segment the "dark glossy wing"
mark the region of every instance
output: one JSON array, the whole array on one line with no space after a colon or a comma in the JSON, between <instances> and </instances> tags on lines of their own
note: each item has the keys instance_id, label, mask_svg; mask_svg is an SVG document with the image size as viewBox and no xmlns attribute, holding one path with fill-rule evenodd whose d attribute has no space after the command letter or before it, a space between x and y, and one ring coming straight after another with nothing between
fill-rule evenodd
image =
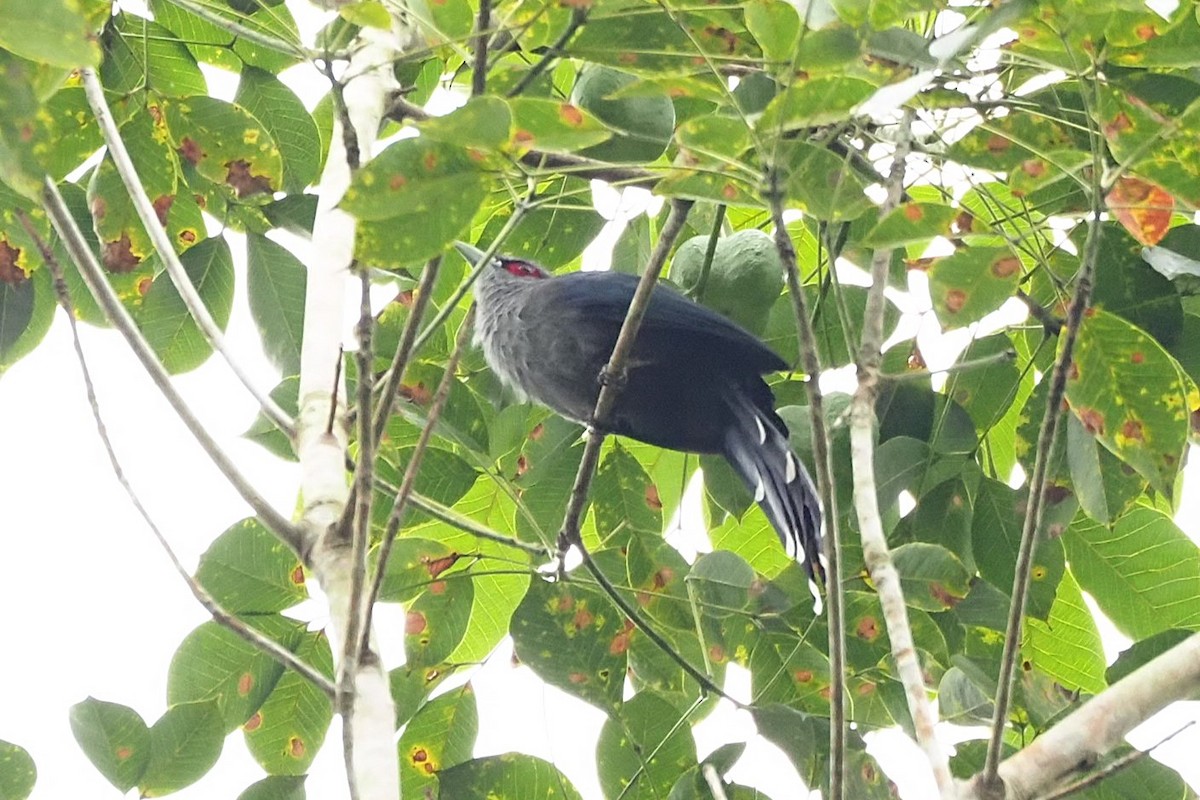
<instances>
[{"instance_id":1,"label":"dark glossy wing","mask_svg":"<svg viewBox=\"0 0 1200 800\"><path fill-rule=\"evenodd\" d=\"M723 316L690 300L668 286L658 284L654 291L643 327L647 331L675 334L686 339L689 351L696 353L711 353L714 358L735 358L739 360L738 367L752 369L759 374L787 369L787 363L755 336ZM555 299L591 320L609 322L619 327L623 321L639 280L638 276L613 272L579 272L552 278Z\"/></svg>"}]
</instances>

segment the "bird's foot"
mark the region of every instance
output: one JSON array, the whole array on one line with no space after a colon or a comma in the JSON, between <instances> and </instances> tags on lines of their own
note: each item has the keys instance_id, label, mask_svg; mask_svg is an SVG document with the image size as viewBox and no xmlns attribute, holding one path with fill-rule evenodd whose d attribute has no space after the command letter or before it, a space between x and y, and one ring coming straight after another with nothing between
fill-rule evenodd
<instances>
[{"instance_id":1,"label":"bird's foot","mask_svg":"<svg viewBox=\"0 0 1200 800\"><path fill-rule=\"evenodd\" d=\"M627 373L624 369L613 371L607 364L600 372L598 376L598 381L601 386L611 386L619 392L624 390L627 383Z\"/></svg>"},{"instance_id":2,"label":"bird's foot","mask_svg":"<svg viewBox=\"0 0 1200 800\"><path fill-rule=\"evenodd\" d=\"M581 538L579 530L569 530L565 529L559 532L557 541L556 568L556 572L560 579L565 578L567 571L567 556L571 548L581 544Z\"/></svg>"}]
</instances>

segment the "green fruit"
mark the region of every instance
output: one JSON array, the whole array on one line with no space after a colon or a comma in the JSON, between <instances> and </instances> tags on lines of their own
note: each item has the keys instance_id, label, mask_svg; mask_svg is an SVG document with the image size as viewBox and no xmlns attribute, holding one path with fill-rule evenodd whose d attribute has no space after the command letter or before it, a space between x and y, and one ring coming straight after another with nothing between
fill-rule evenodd
<instances>
[{"instance_id":1,"label":"green fruit","mask_svg":"<svg viewBox=\"0 0 1200 800\"><path fill-rule=\"evenodd\" d=\"M764 330L771 307L780 294L783 282L782 268L774 242L769 236L756 229L747 229L718 240L710 270L699 302L757 334ZM687 240L678 248L671 266L670 278L691 296L695 297L710 237L702 235Z\"/></svg>"},{"instance_id":2,"label":"green fruit","mask_svg":"<svg viewBox=\"0 0 1200 800\"><path fill-rule=\"evenodd\" d=\"M615 131L613 138L584 150L580 154L588 157L611 162L651 162L662 154L671 140L675 124L674 106L666 92L645 96L612 98L613 93L639 80L635 76L602 66L590 65L582 71L572 93L572 103L586 110Z\"/></svg>"}]
</instances>

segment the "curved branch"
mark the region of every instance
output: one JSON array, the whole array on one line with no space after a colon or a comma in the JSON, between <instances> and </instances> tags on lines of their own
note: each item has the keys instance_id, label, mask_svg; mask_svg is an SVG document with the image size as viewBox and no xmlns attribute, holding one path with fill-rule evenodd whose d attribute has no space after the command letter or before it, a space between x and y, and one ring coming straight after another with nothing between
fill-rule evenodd
<instances>
[{"instance_id":1,"label":"curved branch","mask_svg":"<svg viewBox=\"0 0 1200 800\"><path fill-rule=\"evenodd\" d=\"M143 503L126 475L104 423L94 385L78 331L78 324L61 265L53 252L29 222L27 215L18 209L17 214L30 237L35 241L52 276L55 293L60 306L66 313L77 361L80 367L86 396L102 445L109 459L114 476L139 514L194 597L216 622L229 630L285 667L293 670L311 682L332 699L335 693L335 686L326 676L276 641L266 636L223 607L196 579L184 566L174 549Z\"/></svg>"},{"instance_id":2,"label":"curved branch","mask_svg":"<svg viewBox=\"0 0 1200 800\"><path fill-rule=\"evenodd\" d=\"M1025 747L1001 763L996 771L1003 784L1001 796L1007 800L1031 800L1053 790L1067 780L1095 766L1105 754L1122 744L1130 731L1172 703L1190 698L1200 691L1200 633L1196 633L1173 648L1155 658L1081 706ZM961 786L960 800L978 800L998 796L985 785L986 773L981 773Z\"/></svg>"},{"instance_id":3,"label":"curved branch","mask_svg":"<svg viewBox=\"0 0 1200 800\"><path fill-rule=\"evenodd\" d=\"M112 324L123 336L153 382L206 453L234 488L251 507L266 526L297 553L302 553L301 533L252 486L208 432L180 395L163 366L108 282L101 267L71 215L52 180L47 177L43 187L43 205L86 284Z\"/></svg>"},{"instance_id":4,"label":"curved branch","mask_svg":"<svg viewBox=\"0 0 1200 800\"><path fill-rule=\"evenodd\" d=\"M157 213L140 180L104 96L104 91L94 70L86 67L81 71L83 86L89 103L102 132L111 158L141 221L182 300L207 341L224 359L234 374L256 400L265 415L291 438L294 432L294 421L263 389L259 388L239 363L225 341L224 335L196 290L178 256Z\"/></svg>"}]
</instances>

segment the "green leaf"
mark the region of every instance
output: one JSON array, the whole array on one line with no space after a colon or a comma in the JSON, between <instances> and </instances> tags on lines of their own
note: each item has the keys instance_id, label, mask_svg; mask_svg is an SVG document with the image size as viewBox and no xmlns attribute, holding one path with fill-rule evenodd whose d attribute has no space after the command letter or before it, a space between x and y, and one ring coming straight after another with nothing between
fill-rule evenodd
<instances>
[{"instance_id":1,"label":"green leaf","mask_svg":"<svg viewBox=\"0 0 1200 800\"><path fill-rule=\"evenodd\" d=\"M273 192L282 190L284 166L280 147L266 127L245 108L204 94L164 103L165 114L172 141L183 159L202 176L222 188L228 196L241 200L249 198L270 200ZM295 144L290 135L292 131L288 129L290 146Z\"/></svg>"},{"instance_id":2,"label":"green leaf","mask_svg":"<svg viewBox=\"0 0 1200 800\"><path fill-rule=\"evenodd\" d=\"M517 657L548 683L607 711L614 712L620 709L630 631L623 616L602 593L580 585L556 583L538 579L533 581L526 595L512 616L511 632Z\"/></svg>"},{"instance_id":3,"label":"green leaf","mask_svg":"<svg viewBox=\"0 0 1200 800\"><path fill-rule=\"evenodd\" d=\"M279 775L300 775L307 771L321 746L333 716L332 703L324 693L305 678L288 669L282 676L265 702L243 727L246 744L255 760L269 773ZM332 680L333 674L332 654L326 637L321 632L304 632L294 652L301 659Z\"/></svg>"},{"instance_id":4,"label":"green leaf","mask_svg":"<svg viewBox=\"0 0 1200 800\"><path fill-rule=\"evenodd\" d=\"M137 712L126 706L89 698L71 707L70 720L72 732L81 749L101 774L122 793L139 784L151 757L151 739L148 727Z\"/></svg>"},{"instance_id":5,"label":"green leaf","mask_svg":"<svg viewBox=\"0 0 1200 800\"><path fill-rule=\"evenodd\" d=\"M855 108L877 91L874 85L858 78L846 76L830 76L795 82L775 97L767 107L759 121L760 129L770 132L779 132L807 127L815 127L845 121L852 116Z\"/></svg>"},{"instance_id":6,"label":"green leaf","mask_svg":"<svg viewBox=\"0 0 1200 800\"><path fill-rule=\"evenodd\" d=\"M25 800L31 793L36 782L37 772L34 762L26 750L18 745L0 739L0 796L8 800Z\"/></svg>"},{"instance_id":7,"label":"green leaf","mask_svg":"<svg viewBox=\"0 0 1200 800\"><path fill-rule=\"evenodd\" d=\"M315 122L295 93L271 73L248 66L242 72L234 102L253 115L276 143L282 160L282 190L291 193L299 193L317 177L320 153L320 136Z\"/></svg>"},{"instance_id":8,"label":"green leaf","mask_svg":"<svg viewBox=\"0 0 1200 800\"><path fill-rule=\"evenodd\" d=\"M592 114L577 106L562 101L537 98L519 97L509 101L513 120L513 141L516 146L523 149L534 149L544 152L572 152L608 140L613 133Z\"/></svg>"},{"instance_id":9,"label":"green leaf","mask_svg":"<svg viewBox=\"0 0 1200 800\"><path fill-rule=\"evenodd\" d=\"M1169 629L1134 643L1122 652L1113 663L1109 665L1105 673L1106 683L1113 684L1123 679L1139 668L1192 636L1194 632L1178 629ZM1195 693L1192 699L1200 699L1200 693Z\"/></svg>"},{"instance_id":10,"label":"green leaf","mask_svg":"<svg viewBox=\"0 0 1200 800\"><path fill-rule=\"evenodd\" d=\"M1082 589L1090 594L1104 612L1123 633L1138 641L1170 628L1200 630L1200 549L1161 511L1139 506L1117 520L1110 528L1080 517L1068 529L1062 540L1073 571Z\"/></svg>"},{"instance_id":11,"label":"green leaf","mask_svg":"<svg viewBox=\"0 0 1200 800\"><path fill-rule=\"evenodd\" d=\"M1027 492L1019 492L994 479L984 478L980 484L976 498L972 529L973 552L981 577L1005 594L1011 593L1027 499ZM1052 610L1064 569L1063 549L1057 540L1040 536L1034 551L1026 614L1036 619L1047 619Z\"/></svg>"},{"instance_id":12,"label":"green leaf","mask_svg":"<svg viewBox=\"0 0 1200 800\"><path fill-rule=\"evenodd\" d=\"M597 471L591 495L597 530L602 539L617 535L623 538L629 533L638 532L658 534L662 531L662 516L651 491L653 483L635 458L619 442L615 442Z\"/></svg>"},{"instance_id":13,"label":"green leaf","mask_svg":"<svg viewBox=\"0 0 1200 800\"><path fill-rule=\"evenodd\" d=\"M13 270L14 283L0 278L0 374L17 361L32 351L41 342L52 323L56 300L48 268L38 269L28 280L23 277L24 273L17 269ZM0 251L6 243L0 239ZM6 269L0 266L0 273Z\"/></svg>"},{"instance_id":14,"label":"green leaf","mask_svg":"<svg viewBox=\"0 0 1200 800\"><path fill-rule=\"evenodd\" d=\"M302 336L304 315L304 300L307 282L307 267L287 249L264 236L248 234L247 241L248 296L251 314L259 331L264 351L284 376L298 374L300 365L300 344Z\"/></svg>"},{"instance_id":15,"label":"green leaf","mask_svg":"<svg viewBox=\"0 0 1200 800\"><path fill-rule=\"evenodd\" d=\"M1071 573L1067 571L1059 583L1057 593L1048 618L1044 621L1035 618L1027 620L1026 637L1022 647L1022 656L1068 691L1081 690L1095 695L1106 688L1104 651L1094 619L1085 604L1079 587Z\"/></svg>"},{"instance_id":16,"label":"green leaf","mask_svg":"<svg viewBox=\"0 0 1200 800\"><path fill-rule=\"evenodd\" d=\"M72 69L85 66L95 66L99 63L100 53L91 24L82 9L80 0L7 0L4 8L5 24L0 27L0 46L21 56L35 61Z\"/></svg>"},{"instance_id":17,"label":"green leaf","mask_svg":"<svg viewBox=\"0 0 1200 800\"><path fill-rule=\"evenodd\" d=\"M758 42L765 56L772 61L790 61L795 51L796 41L799 35L801 20L795 8L788 4L775 2L771 0L751 0L744 6L746 26Z\"/></svg>"},{"instance_id":18,"label":"green leaf","mask_svg":"<svg viewBox=\"0 0 1200 800\"><path fill-rule=\"evenodd\" d=\"M177 705L169 708L150 729L150 758L138 782L139 791L143 797L157 797L172 793L195 782L205 775L218 760L223 746L225 734L221 714L214 700Z\"/></svg>"},{"instance_id":19,"label":"green leaf","mask_svg":"<svg viewBox=\"0 0 1200 800\"><path fill-rule=\"evenodd\" d=\"M437 776L442 796L460 798L487 798L491 800L528 800L533 797L542 800L582 800L582 796L554 765L536 757L518 753L506 754L477 759L449 768Z\"/></svg>"},{"instance_id":20,"label":"green leaf","mask_svg":"<svg viewBox=\"0 0 1200 800\"><path fill-rule=\"evenodd\" d=\"M363 261L384 266L401 266L418 263L440 252L466 229L486 195L482 174L464 149L418 137L396 142L357 172L342 202L342 208L361 220L356 243L356 253Z\"/></svg>"},{"instance_id":21,"label":"green leaf","mask_svg":"<svg viewBox=\"0 0 1200 800\"><path fill-rule=\"evenodd\" d=\"M237 800L305 800L306 796L304 785L307 776L269 776L251 785L237 796Z\"/></svg>"},{"instance_id":22,"label":"green leaf","mask_svg":"<svg viewBox=\"0 0 1200 800\"><path fill-rule=\"evenodd\" d=\"M211 345L194 320L169 275L164 271L154 279L134 316L146 339L169 372L176 374L189 371L201 365L213 352ZM225 329L232 309L234 288L234 270L231 251L225 237L215 237L204 241L181 256L182 263L193 286L220 329Z\"/></svg>"},{"instance_id":23,"label":"green leaf","mask_svg":"<svg viewBox=\"0 0 1200 800\"><path fill-rule=\"evenodd\" d=\"M731 552L719 550L699 556L686 577L689 594L693 593L705 616L726 617L744 609L749 603L751 587L756 579L755 572L747 562Z\"/></svg>"},{"instance_id":24,"label":"green leaf","mask_svg":"<svg viewBox=\"0 0 1200 800\"><path fill-rule=\"evenodd\" d=\"M602 728L597 746L597 764L601 785L607 798L621 796L629 799L665 797L681 775L697 763L696 745L686 718L666 700L648 691L642 691L625 703L622 713L607 720Z\"/></svg>"},{"instance_id":25,"label":"green leaf","mask_svg":"<svg viewBox=\"0 0 1200 800\"><path fill-rule=\"evenodd\" d=\"M400 769L402 797L431 797L437 792L438 776L445 770L470 760L478 731L478 712L473 688L469 683L460 689L443 694L425 704L405 727L397 746Z\"/></svg>"},{"instance_id":26,"label":"green leaf","mask_svg":"<svg viewBox=\"0 0 1200 800\"><path fill-rule=\"evenodd\" d=\"M277 683L283 672L283 665L218 622L210 621L202 624L191 632L180 645L172 659L168 674L167 696L170 705L213 699L222 715L224 732L228 733L243 723L258 709ZM247 620L253 627L291 649L299 643L303 630L303 624L278 616L253 616Z\"/></svg>"},{"instance_id":27,"label":"green leaf","mask_svg":"<svg viewBox=\"0 0 1200 800\"><path fill-rule=\"evenodd\" d=\"M979 430L987 430L996 424L1006 413L1017 396L1021 373L1017 366L1012 342L1007 335L1001 333L974 339L958 359L959 368L949 375L944 393L966 410Z\"/></svg>"},{"instance_id":28,"label":"green leaf","mask_svg":"<svg viewBox=\"0 0 1200 800\"><path fill-rule=\"evenodd\" d=\"M1015 293L1023 269L1018 257L1007 247L974 246L959 249L952 255L934 260L928 271L930 295L939 320L946 328L955 328L976 322L997 309Z\"/></svg>"},{"instance_id":29,"label":"green leaf","mask_svg":"<svg viewBox=\"0 0 1200 800\"><path fill-rule=\"evenodd\" d=\"M899 546L892 551L896 569L899 573L906 603L914 607L935 612L953 608L968 592L969 575L962 563L951 551L938 545L921 542L914 542Z\"/></svg>"},{"instance_id":30,"label":"green leaf","mask_svg":"<svg viewBox=\"0 0 1200 800\"><path fill-rule=\"evenodd\" d=\"M863 246L877 249L892 248L917 244L924 244L939 236L949 237L964 232L957 229L961 226L971 233L974 219L969 212L939 203L909 201L900 205L884 217L867 233L862 242Z\"/></svg>"},{"instance_id":31,"label":"green leaf","mask_svg":"<svg viewBox=\"0 0 1200 800\"><path fill-rule=\"evenodd\" d=\"M1184 455L1189 429L1188 383L1178 365L1156 340L1124 320L1100 310L1090 310L1081 325L1066 389L1066 400L1083 427L1119 458L1146 478L1154 488L1169 497L1173 495L1174 482Z\"/></svg>"},{"instance_id":32,"label":"green leaf","mask_svg":"<svg viewBox=\"0 0 1200 800\"><path fill-rule=\"evenodd\" d=\"M124 11L112 17L101 38L104 54L99 70L101 81L107 91L120 95L129 94L142 89L149 89L168 97L205 96L208 92L207 84L194 58L183 43L163 26L142 17Z\"/></svg>"},{"instance_id":33,"label":"green leaf","mask_svg":"<svg viewBox=\"0 0 1200 800\"><path fill-rule=\"evenodd\" d=\"M512 141L512 115L508 105L501 98L485 95L468 98L466 104L445 115L428 119L418 124L422 137L465 148L479 148L485 150L499 150Z\"/></svg>"},{"instance_id":34,"label":"green leaf","mask_svg":"<svg viewBox=\"0 0 1200 800\"><path fill-rule=\"evenodd\" d=\"M228 612L258 614L280 612L295 605L308 597L303 569L295 554L255 518L247 518L233 525L219 536L202 556L196 571L196 579Z\"/></svg>"},{"instance_id":35,"label":"green leaf","mask_svg":"<svg viewBox=\"0 0 1200 800\"><path fill-rule=\"evenodd\" d=\"M463 639L469 624L474 595L474 581L461 573L456 573L445 579L432 581L425 590L406 610L405 636L406 666L411 669L434 665L446 660Z\"/></svg>"},{"instance_id":36,"label":"green leaf","mask_svg":"<svg viewBox=\"0 0 1200 800\"><path fill-rule=\"evenodd\" d=\"M859 174L849 167L844 159L826 148L800 141L780 142L780 161L786 170L787 180L786 185L788 197L801 210L821 220L842 221L855 219L872 207L871 202L864 193L867 183Z\"/></svg>"},{"instance_id":37,"label":"green leaf","mask_svg":"<svg viewBox=\"0 0 1200 800\"><path fill-rule=\"evenodd\" d=\"M1092 301L1095 306L1123 318L1155 338L1163 347L1170 349L1180 341L1183 325L1183 311L1178 292L1171 282L1146 262L1142 255L1144 247L1116 223L1110 223L1103 228L1103 245L1099 250L1096 264L1095 285Z\"/></svg>"},{"instance_id":38,"label":"green leaf","mask_svg":"<svg viewBox=\"0 0 1200 800\"><path fill-rule=\"evenodd\" d=\"M589 183L579 178L561 177L550 182L539 189L539 196L548 200L553 197L559 198L556 202L540 203L525 213L502 243L501 250L504 254L532 260L546 268L552 270L576 260L603 229L606 220L590 205L591 189ZM490 218L480 238L484 242L492 242L511 217L511 207L506 207Z\"/></svg>"},{"instance_id":39,"label":"green leaf","mask_svg":"<svg viewBox=\"0 0 1200 800\"><path fill-rule=\"evenodd\" d=\"M200 17L168 0L151 0L150 5L156 21L175 33L178 40L185 43L195 58L236 73L242 70L244 65L275 74L296 63L303 57L298 48L301 40L296 23L286 5L278 3L265 3L252 11L243 4L231 3L233 7L210 5L203 7L208 14L222 17L267 39L274 40L274 47L244 38L232 30Z\"/></svg>"}]
</instances>

